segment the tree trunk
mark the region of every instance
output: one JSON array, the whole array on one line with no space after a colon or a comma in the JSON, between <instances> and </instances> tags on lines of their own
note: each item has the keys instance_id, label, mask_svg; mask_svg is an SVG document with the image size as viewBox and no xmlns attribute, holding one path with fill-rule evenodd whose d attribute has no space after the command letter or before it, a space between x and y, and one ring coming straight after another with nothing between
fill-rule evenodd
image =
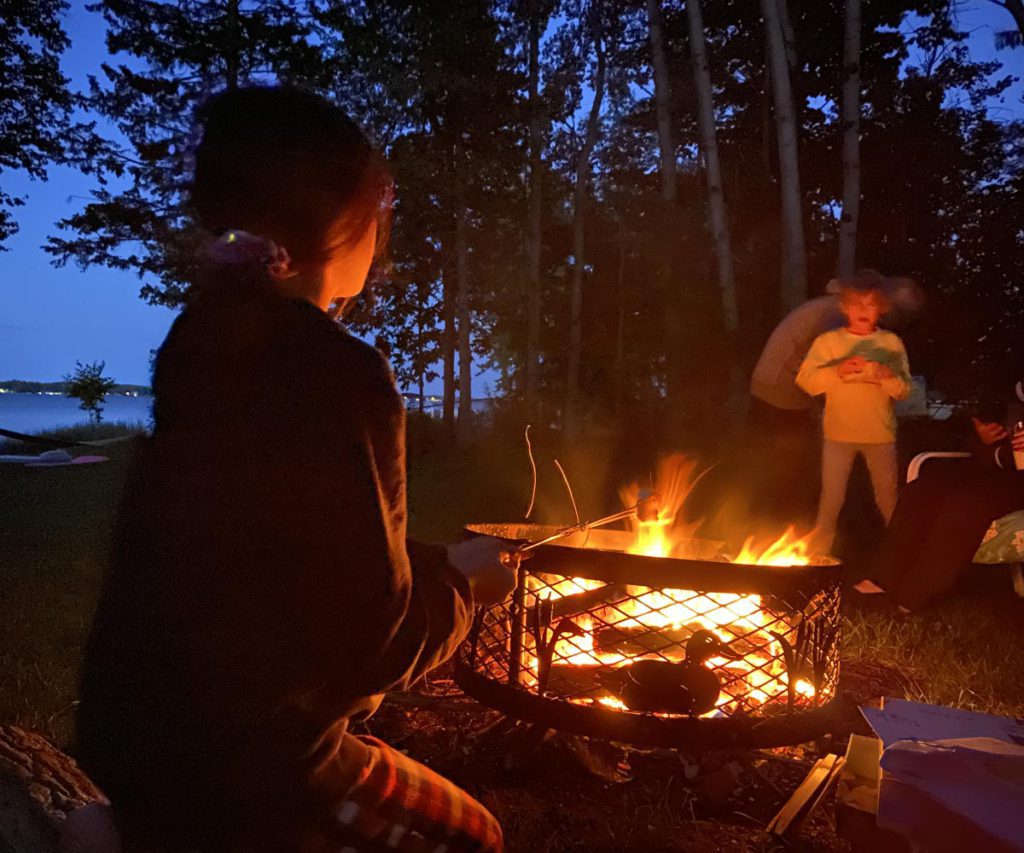
<instances>
[{"instance_id":1,"label":"tree trunk","mask_svg":"<svg viewBox=\"0 0 1024 853\"><path fill-rule=\"evenodd\" d=\"M859 149L860 121L860 52L861 0L845 0L844 77L842 96L843 143L843 186L842 209L839 232L838 275L846 277L854 273L856 265L856 251L860 196L860 153Z\"/></svg>"},{"instance_id":2,"label":"tree trunk","mask_svg":"<svg viewBox=\"0 0 1024 853\"><path fill-rule=\"evenodd\" d=\"M458 324L459 380L459 399L457 429L459 443L465 445L470 438L472 431L472 366L468 228L466 210L465 169L466 152L460 144L456 149L455 180L457 278L458 282Z\"/></svg>"},{"instance_id":3,"label":"tree trunk","mask_svg":"<svg viewBox=\"0 0 1024 853\"><path fill-rule=\"evenodd\" d=\"M536 0L531 0L529 4L529 131L530 136L529 165L530 174L529 193L527 305L526 380L525 398L527 417L533 419L537 415L540 360L541 292L540 274L541 269L542 221L542 159L543 137L542 114L539 96L539 57L540 23Z\"/></svg>"},{"instance_id":4,"label":"tree trunk","mask_svg":"<svg viewBox=\"0 0 1024 853\"><path fill-rule=\"evenodd\" d=\"M779 0L778 4L779 14L787 63L791 74L796 73L797 59L795 43L795 32L789 15L788 4L788 0Z\"/></svg>"},{"instance_id":5,"label":"tree trunk","mask_svg":"<svg viewBox=\"0 0 1024 853\"><path fill-rule=\"evenodd\" d=\"M593 87L594 94L588 118L583 145L578 155L576 167L576 181L574 193L573 242L574 259L570 314L570 349L568 363L568 377L564 424L567 436L571 440L577 436L580 424L579 399L579 379L582 345L582 313L583 281L585 269L585 207L590 175L590 158L596 143L604 91L606 58L600 24L601 18L601 8L596 3L592 11L594 22L594 43L597 64Z\"/></svg>"},{"instance_id":6,"label":"tree trunk","mask_svg":"<svg viewBox=\"0 0 1024 853\"><path fill-rule=\"evenodd\" d=\"M614 403L616 415L621 415L623 406L625 371L625 310L626 304L624 288L624 274L626 257L625 240L620 238L618 250L617 285L617 295L618 299L617 316L616 350L614 376L615 380L614 395Z\"/></svg>"},{"instance_id":7,"label":"tree trunk","mask_svg":"<svg viewBox=\"0 0 1024 853\"><path fill-rule=\"evenodd\" d=\"M659 140L662 198L666 203L673 204L677 198L676 157L671 128L671 91L667 64L665 56L662 21L661 0L647 0L647 8L652 56L658 135Z\"/></svg>"},{"instance_id":8,"label":"tree trunk","mask_svg":"<svg viewBox=\"0 0 1024 853\"><path fill-rule=\"evenodd\" d=\"M455 435L455 359L456 337L455 321L456 309L456 294L451 269L442 269L443 300L442 309L444 326L442 337L443 379L443 422L449 434Z\"/></svg>"},{"instance_id":9,"label":"tree trunk","mask_svg":"<svg viewBox=\"0 0 1024 853\"><path fill-rule=\"evenodd\" d=\"M807 278L805 245L802 221L802 208L800 188L796 120L783 32L781 6L786 0L760 0L765 23L774 99L776 133L779 152L780 188L782 200L783 259L782 306L785 312L792 310L803 302L807 295Z\"/></svg>"},{"instance_id":10,"label":"tree trunk","mask_svg":"<svg viewBox=\"0 0 1024 853\"><path fill-rule=\"evenodd\" d=\"M653 234L655 249L654 274L659 283L658 289L665 295L659 332L668 343L667 356L669 363L677 365L692 360L692 338L685 326L686 304L693 294L684 283L689 279L676 276L680 221L677 199L678 195L676 151L672 133L672 97L664 37L662 0L647 0L648 33L650 43L659 149L659 168L661 180L662 209ZM667 398L670 404L669 415L673 423L682 413L685 395L679 384L683 374L677 370L668 375Z\"/></svg>"},{"instance_id":11,"label":"tree trunk","mask_svg":"<svg viewBox=\"0 0 1024 853\"><path fill-rule=\"evenodd\" d=\"M425 374L427 367L424 320L426 308L426 287L419 282L416 286L417 296L417 341L416 368L419 400L418 411L422 414L425 410Z\"/></svg>"},{"instance_id":12,"label":"tree trunk","mask_svg":"<svg viewBox=\"0 0 1024 853\"><path fill-rule=\"evenodd\" d=\"M691 53L699 105L699 120L709 200L709 217L716 253L723 326L726 331L733 332L738 328L738 315L735 278L727 209L725 201L716 135L711 82L706 53L700 0L687 0L686 6L688 15Z\"/></svg>"},{"instance_id":13,"label":"tree trunk","mask_svg":"<svg viewBox=\"0 0 1024 853\"><path fill-rule=\"evenodd\" d=\"M227 35L226 74L226 84L228 89L233 90L239 88L241 48L240 39L239 0L229 0L227 8L227 19L226 23Z\"/></svg>"}]
</instances>

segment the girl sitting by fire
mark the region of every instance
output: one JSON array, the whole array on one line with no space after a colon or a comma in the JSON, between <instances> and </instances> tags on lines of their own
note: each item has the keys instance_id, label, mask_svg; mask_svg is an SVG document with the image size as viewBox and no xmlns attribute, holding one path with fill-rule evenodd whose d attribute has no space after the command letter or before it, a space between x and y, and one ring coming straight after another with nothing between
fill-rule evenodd
<instances>
[{"instance_id":1,"label":"girl sitting by fire","mask_svg":"<svg viewBox=\"0 0 1024 853\"><path fill-rule=\"evenodd\" d=\"M295 89L262 87L225 92L203 106L191 201L199 223L213 235L185 307L160 349L154 372L155 427L133 468L123 505L117 544L87 651L77 723L77 753L82 765L110 798L112 812L95 806L69 818L65 849L114 849L117 830L126 849L365 850L501 850L501 829L485 807L437 774L372 737L351 735L348 729L374 712L386 690L402 689L450 656L468 629L474 605L500 602L514 587L515 569L499 540L479 539L445 547L406 542L405 410L384 357L333 322L337 306L359 293L386 235L392 186L385 164L359 128L331 102Z\"/></svg>"}]
</instances>

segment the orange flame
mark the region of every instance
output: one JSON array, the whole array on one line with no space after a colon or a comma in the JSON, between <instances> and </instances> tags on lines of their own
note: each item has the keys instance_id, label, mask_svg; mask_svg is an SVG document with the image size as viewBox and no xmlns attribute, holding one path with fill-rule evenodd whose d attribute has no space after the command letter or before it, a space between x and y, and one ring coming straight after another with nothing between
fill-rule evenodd
<instances>
[{"instance_id":1,"label":"orange flame","mask_svg":"<svg viewBox=\"0 0 1024 853\"><path fill-rule=\"evenodd\" d=\"M797 535L793 526L789 526L780 537L760 549L755 546L755 536L747 537L739 553L732 561L733 563L769 566L809 565L812 560L811 542L816 531L815 529L801 537Z\"/></svg>"},{"instance_id":2,"label":"orange flame","mask_svg":"<svg viewBox=\"0 0 1024 853\"><path fill-rule=\"evenodd\" d=\"M655 488L658 498L658 518L654 521L640 521L632 516L627 523L636 535L635 541L629 549L629 553L660 557L672 556L675 547L681 543L692 539L702 521L687 523L680 521L677 525L677 519L688 497L707 469L698 473L696 461L688 459L684 454L672 454L659 462L655 479ZM625 507L636 506L642 489L639 482L620 489L620 497Z\"/></svg>"}]
</instances>

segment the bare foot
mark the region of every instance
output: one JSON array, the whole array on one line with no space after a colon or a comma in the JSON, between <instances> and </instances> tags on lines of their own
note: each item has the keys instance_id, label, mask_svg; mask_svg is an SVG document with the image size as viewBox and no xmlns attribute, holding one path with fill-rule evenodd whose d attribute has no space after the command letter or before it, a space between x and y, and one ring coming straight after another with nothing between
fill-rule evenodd
<instances>
[{"instance_id":1,"label":"bare foot","mask_svg":"<svg viewBox=\"0 0 1024 853\"><path fill-rule=\"evenodd\" d=\"M864 579L853 586L853 589L863 594L880 594L886 591L869 579Z\"/></svg>"}]
</instances>

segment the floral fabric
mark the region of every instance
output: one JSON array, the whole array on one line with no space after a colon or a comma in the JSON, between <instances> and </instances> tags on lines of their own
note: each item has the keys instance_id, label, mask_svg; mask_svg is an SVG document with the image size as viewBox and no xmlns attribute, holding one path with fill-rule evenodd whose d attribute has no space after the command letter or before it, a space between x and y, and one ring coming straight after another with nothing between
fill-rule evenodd
<instances>
[{"instance_id":1,"label":"floral fabric","mask_svg":"<svg viewBox=\"0 0 1024 853\"><path fill-rule=\"evenodd\" d=\"M1024 562L1024 510L1007 514L993 522L986 532L973 559L974 563L991 564Z\"/></svg>"}]
</instances>

